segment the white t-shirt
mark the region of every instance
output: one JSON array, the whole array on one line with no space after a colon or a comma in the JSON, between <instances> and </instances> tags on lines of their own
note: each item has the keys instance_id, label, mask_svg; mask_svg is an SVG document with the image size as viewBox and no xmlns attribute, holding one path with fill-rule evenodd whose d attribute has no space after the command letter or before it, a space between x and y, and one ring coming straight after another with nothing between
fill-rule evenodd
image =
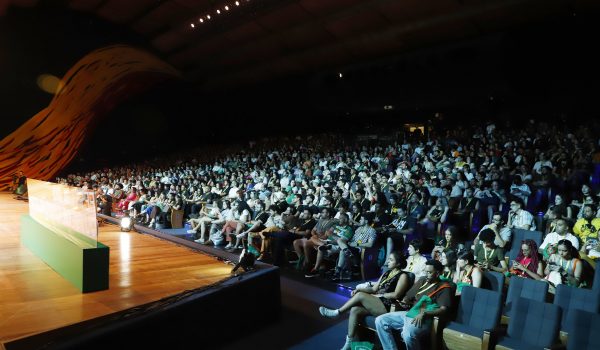
<instances>
[{"instance_id":1,"label":"white t-shirt","mask_svg":"<svg viewBox=\"0 0 600 350\"><path fill-rule=\"evenodd\" d=\"M554 245L558 243L558 241L565 239L571 241L574 247L579 250L579 242L577 237L570 233L568 233L564 236L561 236L555 232L550 232L545 238L541 245L540 244L540 249L545 249L548 244L550 244Z\"/></svg>"}]
</instances>

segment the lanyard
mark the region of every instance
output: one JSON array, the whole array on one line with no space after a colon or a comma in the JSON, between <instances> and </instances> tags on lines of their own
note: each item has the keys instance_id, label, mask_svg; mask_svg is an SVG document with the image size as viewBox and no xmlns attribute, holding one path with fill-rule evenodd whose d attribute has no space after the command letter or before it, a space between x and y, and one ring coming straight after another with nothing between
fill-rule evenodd
<instances>
[{"instance_id":1,"label":"lanyard","mask_svg":"<svg viewBox=\"0 0 600 350\"><path fill-rule=\"evenodd\" d=\"M394 278L400 271L401 270L395 270L389 274L385 279L380 282L380 286L386 284L384 283Z\"/></svg>"},{"instance_id":2,"label":"lanyard","mask_svg":"<svg viewBox=\"0 0 600 350\"><path fill-rule=\"evenodd\" d=\"M428 286L425 284L418 289L417 295L425 292L435 286L436 283L433 283Z\"/></svg>"},{"instance_id":3,"label":"lanyard","mask_svg":"<svg viewBox=\"0 0 600 350\"><path fill-rule=\"evenodd\" d=\"M490 254L488 257L487 252L488 252L487 248L484 248L484 258L487 263L488 261L491 257L493 257L495 250L496 249L492 249Z\"/></svg>"}]
</instances>

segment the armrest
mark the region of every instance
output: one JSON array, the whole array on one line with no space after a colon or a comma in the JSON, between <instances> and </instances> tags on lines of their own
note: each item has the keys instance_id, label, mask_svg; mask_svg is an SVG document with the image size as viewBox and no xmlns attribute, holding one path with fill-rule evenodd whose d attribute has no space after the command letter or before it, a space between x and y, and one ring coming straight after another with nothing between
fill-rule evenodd
<instances>
[{"instance_id":1,"label":"armrest","mask_svg":"<svg viewBox=\"0 0 600 350\"><path fill-rule=\"evenodd\" d=\"M544 349L553 350L565 350L567 349L566 345L560 343L552 345L550 348L546 348Z\"/></svg>"},{"instance_id":2,"label":"armrest","mask_svg":"<svg viewBox=\"0 0 600 350\"><path fill-rule=\"evenodd\" d=\"M487 350L491 348L494 348L497 341L498 337L506 334L506 329L500 327L496 327L496 328L484 330L484 332L482 340L481 350Z\"/></svg>"}]
</instances>

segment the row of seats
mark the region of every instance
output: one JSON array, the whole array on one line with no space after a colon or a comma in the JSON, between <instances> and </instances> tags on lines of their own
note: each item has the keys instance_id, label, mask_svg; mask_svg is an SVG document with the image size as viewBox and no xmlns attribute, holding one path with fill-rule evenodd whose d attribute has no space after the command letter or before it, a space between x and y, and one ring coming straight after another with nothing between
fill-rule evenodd
<instances>
[{"instance_id":1,"label":"row of seats","mask_svg":"<svg viewBox=\"0 0 600 350\"><path fill-rule=\"evenodd\" d=\"M456 318L443 329L443 341L447 349L534 349L539 348L600 349L600 316L599 312L600 294L591 291L561 285L557 289L557 293L553 304L520 296L512 301L513 306L507 328L500 328L500 314L502 310L502 295L498 292L472 287L463 288Z\"/></svg>"},{"instance_id":2,"label":"row of seats","mask_svg":"<svg viewBox=\"0 0 600 350\"><path fill-rule=\"evenodd\" d=\"M600 283L595 283L593 289L584 289L561 285L557 286L552 303L547 303L548 286L546 282L523 278L512 278L504 299L503 295L504 275L496 272L485 272L483 288L465 287L462 291L456 316L445 327L439 319L435 321L431 336L431 348L436 349L442 338L447 349L511 349L565 347L569 349L600 349L600 287ZM368 329L375 330L374 317L368 316L364 324ZM595 273L596 282L600 282L600 273ZM581 320L586 320L583 326ZM402 337L397 337L400 342Z\"/></svg>"}]
</instances>

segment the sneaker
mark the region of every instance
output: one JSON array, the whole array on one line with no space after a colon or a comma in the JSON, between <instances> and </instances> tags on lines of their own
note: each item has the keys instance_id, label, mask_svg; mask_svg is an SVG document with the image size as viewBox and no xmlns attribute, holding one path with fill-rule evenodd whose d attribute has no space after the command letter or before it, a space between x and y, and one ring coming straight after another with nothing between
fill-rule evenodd
<instances>
[{"instance_id":1,"label":"sneaker","mask_svg":"<svg viewBox=\"0 0 600 350\"><path fill-rule=\"evenodd\" d=\"M314 269L312 269L304 275L306 276L304 277L308 278L312 278L318 276L319 274L318 270Z\"/></svg>"},{"instance_id":2,"label":"sneaker","mask_svg":"<svg viewBox=\"0 0 600 350\"><path fill-rule=\"evenodd\" d=\"M194 234L198 232L195 230L189 229L191 230L187 230L188 235L189 234Z\"/></svg>"},{"instance_id":3,"label":"sneaker","mask_svg":"<svg viewBox=\"0 0 600 350\"><path fill-rule=\"evenodd\" d=\"M325 307L321 306L320 308L319 306L319 311L322 316L330 318L337 318L339 315L339 311L337 310L329 309Z\"/></svg>"},{"instance_id":4,"label":"sneaker","mask_svg":"<svg viewBox=\"0 0 600 350\"><path fill-rule=\"evenodd\" d=\"M229 243L223 248L226 249L231 249L233 246L233 244Z\"/></svg>"},{"instance_id":5,"label":"sneaker","mask_svg":"<svg viewBox=\"0 0 600 350\"><path fill-rule=\"evenodd\" d=\"M205 241L201 238L199 239L194 240L194 242L201 244L206 244L206 241Z\"/></svg>"}]
</instances>

